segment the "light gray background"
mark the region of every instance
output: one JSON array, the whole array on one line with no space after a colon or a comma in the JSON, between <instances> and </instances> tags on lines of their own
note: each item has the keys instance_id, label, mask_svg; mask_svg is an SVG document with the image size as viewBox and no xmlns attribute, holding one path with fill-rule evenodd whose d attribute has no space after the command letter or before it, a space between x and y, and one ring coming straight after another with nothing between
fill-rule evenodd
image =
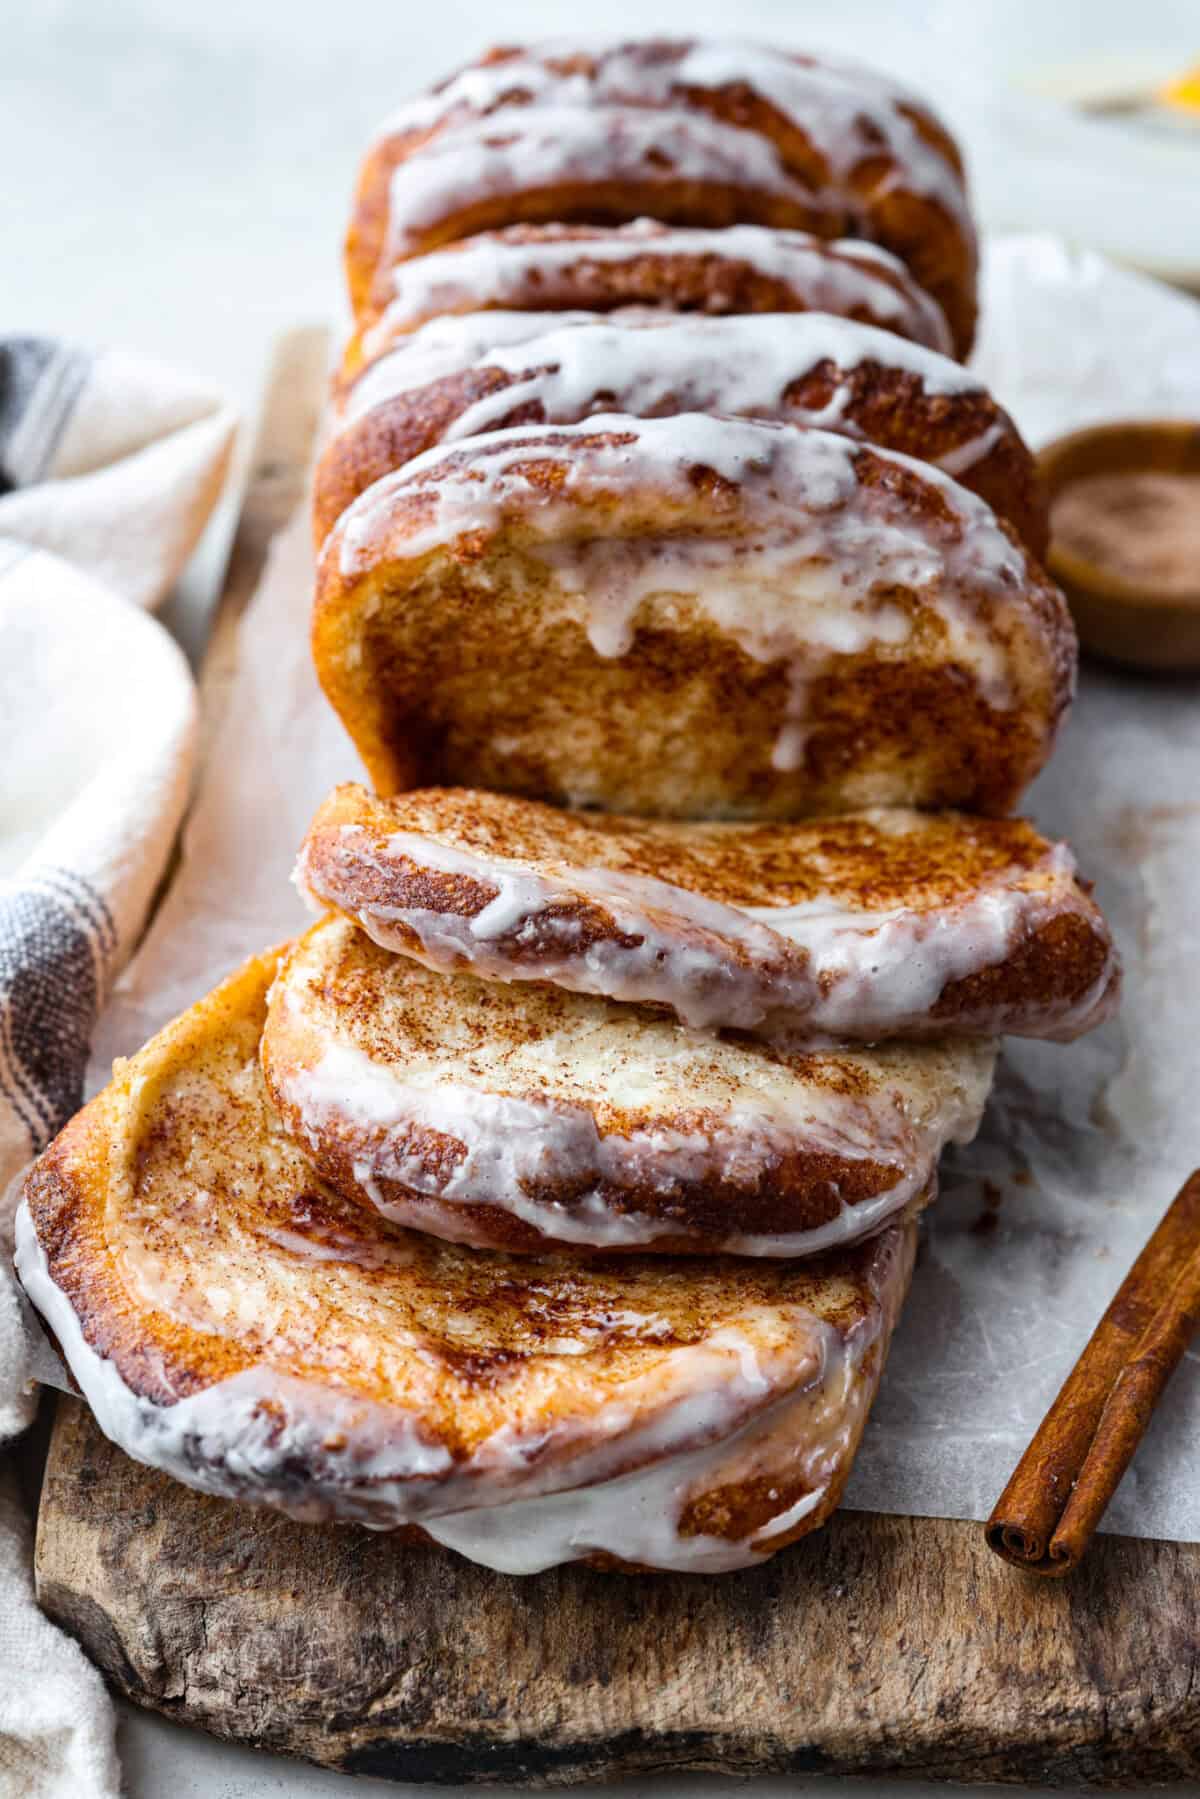
<instances>
[{"instance_id":1,"label":"light gray background","mask_svg":"<svg viewBox=\"0 0 1200 1799\"><path fill-rule=\"evenodd\" d=\"M1081 72L1138 81L1200 55L1198 0L1050 0L840 0L836 7L810 0L609 1L600 14L543 0L512 0L504 9L469 0L35 0L0 8L0 330L46 330L148 350L222 380L250 413L273 335L293 323L340 316L337 251L355 165L371 126L401 97L493 40L513 41L589 23L607 30L738 31L816 47L842 48L891 67L931 93L967 142L984 223L999 227L1051 227L1174 273L1200 270L1200 209L1177 142L1137 143L1124 126L1075 128L1017 93L1066 85ZM265 1799L267 1795L416 1794L389 1784L342 1779L219 1744L124 1707L120 1739L131 1799ZM223 539L218 525L168 615L193 652L200 643ZM746 1792L745 1785L691 1778L627 1784L622 1793L721 1795ZM761 1794L832 1794L840 1783L799 1778L758 1784ZM912 1797L949 1790L871 1782L848 1790Z\"/></svg>"}]
</instances>

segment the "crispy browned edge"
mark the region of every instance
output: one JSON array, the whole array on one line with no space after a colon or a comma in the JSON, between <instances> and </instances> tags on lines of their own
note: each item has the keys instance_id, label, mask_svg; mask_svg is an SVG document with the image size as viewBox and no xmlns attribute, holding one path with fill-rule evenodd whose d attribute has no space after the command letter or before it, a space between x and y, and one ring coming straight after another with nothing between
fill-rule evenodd
<instances>
[{"instance_id":1,"label":"crispy browned edge","mask_svg":"<svg viewBox=\"0 0 1200 1799\"><path fill-rule=\"evenodd\" d=\"M571 309L603 313L629 307L718 316L815 310L812 291L804 281L788 278L728 249L722 229L714 230L709 248L684 250L673 240L674 227L643 219L632 226L516 225L458 240L442 248L442 254L468 253L481 242L532 248L542 245L575 245L575 259L561 268L531 262L525 282L515 292L479 298L454 310L475 313L496 309L553 313ZM902 314L877 308L864 299L838 311L840 316L883 329L943 354L954 348L937 302L919 286L907 268L864 240L855 240L852 254L840 242L809 235L809 252L828 264L860 273L868 265L870 279L892 290L902 303ZM400 320L391 315L390 276L377 284L378 299L367 307L347 343L333 384L340 403L365 365L439 315L432 311ZM631 253L614 260L593 254L594 246L625 238Z\"/></svg>"},{"instance_id":2,"label":"crispy browned edge","mask_svg":"<svg viewBox=\"0 0 1200 1799\"><path fill-rule=\"evenodd\" d=\"M855 1381L869 1384L872 1390L852 1435L844 1440L841 1456L818 1505L789 1529L767 1539L762 1550L763 1561L824 1525L840 1505L874 1402L896 1324L910 1285L917 1244L917 1218L912 1212L900 1220L892 1220L872 1242L882 1255L898 1258L904 1265L892 1303L885 1304L879 1294L887 1279L872 1278L868 1283L880 1312L880 1328L860 1360ZM709 1535L737 1542L767 1525L806 1495L807 1489L775 1471L751 1480L715 1486L691 1500L679 1519L680 1536ZM580 1559L586 1564L609 1572L655 1574L662 1570L599 1551ZM417 1525L403 1531L406 1539L434 1541Z\"/></svg>"},{"instance_id":3,"label":"crispy browned edge","mask_svg":"<svg viewBox=\"0 0 1200 1799\"><path fill-rule=\"evenodd\" d=\"M414 248L415 254L479 232L515 222L628 222L647 215L671 223L718 227L745 222L809 231L824 237L865 236L895 254L944 309L960 358L972 347L976 316L976 251L973 239L936 201L887 180L898 173L896 164L882 152L861 161L849 176L847 210L842 214L749 189L702 182L553 184L466 206L427 228ZM446 114L429 130L384 136L368 153L358 178L345 246L345 270L352 306L358 315L370 310L387 239L391 174L444 128L453 115ZM816 189L828 181L830 171L798 120L789 119L751 89L737 85L710 89L679 87L679 102L771 140L791 173ZM963 168L958 146L930 112L902 101L898 107L924 141L947 159L961 181ZM522 54L519 48L498 48L478 60L481 67ZM640 46L648 57L660 57L671 48L661 39ZM572 64L586 68L590 59L581 55Z\"/></svg>"},{"instance_id":4,"label":"crispy browned edge","mask_svg":"<svg viewBox=\"0 0 1200 1799\"><path fill-rule=\"evenodd\" d=\"M69 1300L91 1349L114 1362L125 1383L156 1403L165 1404L242 1370L248 1363L235 1340L201 1336L156 1314L154 1328L145 1332L126 1316L127 1303L104 1241L104 1211L115 1122L114 1113L129 1085L131 1062L115 1064L112 1081L71 1119L29 1171L23 1191L52 1278ZM150 1041L200 1021L218 1031L223 1020L243 1017L248 1005L261 1005L266 986L275 976L283 951L283 945L249 960Z\"/></svg>"}]
</instances>

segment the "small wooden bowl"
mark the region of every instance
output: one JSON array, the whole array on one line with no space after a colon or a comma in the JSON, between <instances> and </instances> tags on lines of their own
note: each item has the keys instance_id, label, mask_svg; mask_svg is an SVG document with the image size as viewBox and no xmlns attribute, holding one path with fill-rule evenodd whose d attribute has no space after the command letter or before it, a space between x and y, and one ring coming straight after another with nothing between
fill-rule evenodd
<instances>
[{"instance_id":1,"label":"small wooden bowl","mask_svg":"<svg viewBox=\"0 0 1200 1799\"><path fill-rule=\"evenodd\" d=\"M1121 666L1163 674L1200 674L1200 570L1193 589L1166 593L1148 585L1126 581L1052 541L1046 565L1067 596L1083 648ZM1200 424L1167 420L1111 424L1083 429L1049 443L1037 457L1049 505L1070 483L1089 475L1151 471L1200 475Z\"/></svg>"}]
</instances>

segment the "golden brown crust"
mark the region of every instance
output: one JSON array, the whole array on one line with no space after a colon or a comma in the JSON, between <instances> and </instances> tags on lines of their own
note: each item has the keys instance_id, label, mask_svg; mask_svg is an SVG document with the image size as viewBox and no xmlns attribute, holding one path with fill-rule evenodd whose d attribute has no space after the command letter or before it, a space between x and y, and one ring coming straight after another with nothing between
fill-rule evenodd
<instances>
[{"instance_id":1,"label":"golden brown crust","mask_svg":"<svg viewBox=\"0 0 1200 1799\"><path fill-rule=\"evenodd\" d=\"M418 785L466 785L647 816L788 818L888 803L1006 813L1047 757L1073 686L1076 643L1060 593L1026 555L1016 585L971 588L968 603L1006 673L1016 704L993 705L920 596L896 584L888 597L910 620L903 643L833 654L810 672L804 695L804 741L795 766L780 766L780 731L795 710L789 662L755 655L702 611L668 595L641 600L625 653L598 655L588 635L582 600L546 566L543 545L592 538L631 545L700 540L728 545L729 568L748 580L756 531L748 487L696 464L685 496L592 474L612 448L637 455L656 427L631 421L623 434L566 427L531 433L522 458L511 457L505 437L481 438L424 460L419 477L391 476L368 490L329 535L320 563L312 642L318 677L382 794ZM872 448L853 450L856 490L868 510L877 506L956 547L963 542L953 490ZM478 508L478 527L435 543L446 480L479 481L500 454L509 455L510 498ZM790 495L793 517L809 516L802 486ZM674 421L659 421L659 443Z\"/></svg>"},{"instance_id":2,"label":"golden brown crust","mask_svg":"<svg viewBox=\"0 0 1200 1799\"><path fill-rule=\"evenodd\" d=\"M589 97L659 111L663 103L752 133L769 143L796 185L791 193L697 178L660 168L653 180L634 163L622 180L556 180L548 167L544 183L469 202L413 231L400 253L417 254L458 238L519 222L620 222L648 216L672 223L719 226L749 221L831 237L859 236L879 243L903 260L947 314L960 356L971 348L975 316L976 249L962 195L962 163L953 139L923 106L878 92L873 77L862 75L864 113L874 104L912 129L957 184L956 211L925 191L870 118L856 143L839 149L840 169L833 166L808 118L780 110L748 80L730 80L701 85L671 78L696 44L656 40L593 53L494 49L475 66L484 69L511 63L514 81L481 107L447 81L445 110L431 121L387 134L373 147L360 172L346 248L347 279L356 312L369 305L375 280L388 266L393 177L447 131L483 116L495 118L498 140L564 92L559 79L585 80ZM780 55L779 63L820 69L815 58Z\"/></svg>"},{"instance_id":3,"label":"golden brown crust","mask_svg":"<svg viewBox=\"0 0 1200 1799\"><path fill-rule=\"evenodd\" d=\"M1081 1006L1095 995L1095 1014L1090 1022L1097 1022L1111 1010L1120 986L1120 967L1113 953L1111 938L1098 909L1090 906L1045 918L1013 951L1005 963L974 971L947 985L935 1006L935 1016L941 1024L963 1012L987 1011L996 1004L1035 1011L1053 992L1067 1008Z\"/></svg>"},{"instance_id":4,"label":"golden brown crust","mask_svg":"<svg viewBox=\"0 0 1200 1799\"><path fill-rule=\"evenodd\" d=\"M188 1330L162 1313L142 1318L131 1305L107 1236L109 1208L128 1157L124 1138L132 1089L147 1053L114 1064L113 1080L67 1124L29 1172L23 1194L54 1282L67 1296L91 1349L114 1364L124 1382L156 1403L167 1403L242 1371L249 1363L246 1345L233 1338ZM229 1035L256 1044L267 990L277 971L280 952L272 951L251 960L146 1046L174 1038L183 1057ZM186 1133L187 1118L178 1115L162 1122L176 1146ZM228 1124L257 1122L231 1103ZM187 1166L186 1150L177 1157L180 1170Z\"/></svg>"},{"instance_id":5,"label":"golden brown crust","mask_svg":"<svg viewBox=\"0 0 1200 1799\"><path fill-rule=\"evenodd\" d=\"M733 1230L764 1240L783 1227L800 1234L830 1223L839 1206L832 1196L847 1164L816 1155L779 1164L779 1175L792 1191L776 1196L766 1178L756 1192L711 1189L680 1204L678 1196L647 1193L601 1195L617 1215L619 1208L664 1231L643 1247L616 1244L602 1249L542 1231L504 1207L483 1202L472 1207L467 1232L461 1207L382 1176L371 1181L371 1188L391 1216L404 1218L406 1228L474 1248L540 1258L553 1252L587 1260L656 1256L685 1262L714 1256ZM362 1166L357 1146L329 1139L310 1149L314 1169L332 1189L365 1209L375 1204L355 1171ZM863 1203L895 1180L896 1171L883 1164L856 1164L853 1184L840 1188L848 1204ZM408 1140L412 1154L428 1162L445 1149L437 1134L414 1132ZM292 1107L276 1101L279 1114L298 1133L299 1116ZM687 1228L674 1233L665 1228L675 1211L685 1215ZM935 1197L932 1183L914 1203L920 1211Z\"/></svg>"},{"instance_id":6,"label":"golden brown crust","mask_svg":"<svg viewBox=\"0 0 1200 1799\"><path fill-rule=\"evenodd\" d=\"M512 190L508 195L479 200L450 214L438 228L421 235L415 254L426 253L464 238L499 230L515 222L542 224L577 221L608 223L615 226L649 216L669 224L720 229L747 222L778 229L820 232L823 216L821 209L731 183L674 178L638 179L631 172L617 180L559 181ZM356 200L356 227L347 241L348 266L377 235L386 236L387 210L379 204L397 164L369 164ZM380 316L392 294L387 253L375 271L360 316L365 324ZM829 236L842 236L842 230L831 230ZM353 277L352 298L359 283ZM408 153L419 154L420 145Z\"/></svg>"}]
</instances>

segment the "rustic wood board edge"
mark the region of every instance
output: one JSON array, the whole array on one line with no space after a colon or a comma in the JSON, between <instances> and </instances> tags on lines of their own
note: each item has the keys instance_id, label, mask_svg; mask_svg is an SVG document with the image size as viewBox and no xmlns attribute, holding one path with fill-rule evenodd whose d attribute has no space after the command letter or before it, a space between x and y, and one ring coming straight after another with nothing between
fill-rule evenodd
<instances>
[{"instance_id":1,"label":"rustic wood board edge","mask_svg":"<svg viewBox=\"0 0 1200 1799\"><path fill-rule=\"evenodd\" d=\"M1022 1578L986 1552L979 1526L949 1521L847 1515L758 1571L719 1579L610 1576L569 1568L522 1582L491 1574L449 1554L350 1529L314 1528L203 1497L130 1460L106 1441L80 1402L59 1400L38 1521L38 1598L130 1700L227 1738L348 1771L416 1780L554 1785L649 1771L902 1773L963 1779L1116 1785L1200 1775L1200 1547L1101 1538L1078 1577L1059 1585ZM328 335L314 328L281 339L272 366L242 512L202 679L206 743L211 741L236 663L240 619L262 573L271 541L302 499L322 404Z\"/></svg>"},{"instance_id":2,"label":"rustic wood board edge","mask_svg":"<svg viewBox=\"0 0 1200 1799\"><path fill-rule=\"evenodd\" d=\"M972 1780L1114 1785L1200 1774L1200 1546L1103 1537L1073 1580L1053 1584L1015 1573L986 1550L978 1524L847 1514L758 1570L720 1578L624 1576L568 1567L524 1580L495 1575L447 1552L352 1528L305 1526L195 1493L129 1460L103 1437L81 1402L62 1399L47 1468L38 1549L38 1597L131 1700L230 1739L352 1772L411 1780L565 1785L581 1780L665 1771L895 1773Z\"/></svg>"}]
</instances>

